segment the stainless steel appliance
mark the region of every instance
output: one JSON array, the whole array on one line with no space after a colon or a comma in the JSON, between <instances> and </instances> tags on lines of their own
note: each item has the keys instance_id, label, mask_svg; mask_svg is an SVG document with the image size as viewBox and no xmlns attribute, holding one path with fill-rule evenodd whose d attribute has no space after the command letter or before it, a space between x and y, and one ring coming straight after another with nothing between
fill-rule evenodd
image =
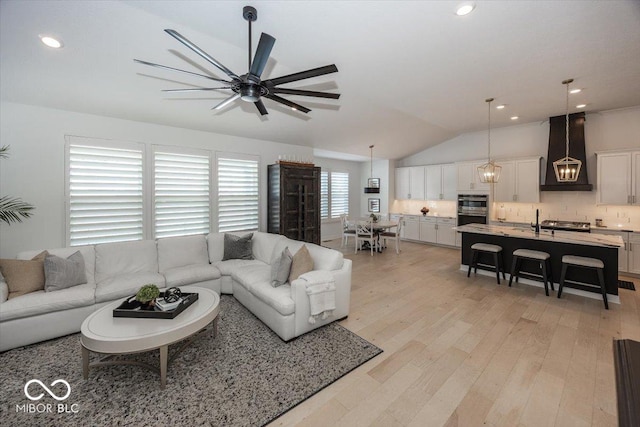
<instances>
[{"instance_id":1,"label":"stainless steel appliance","mask_svg":"<svg viewBox=\"0 0 640 427\"><path fill-rule=\"evenodd\" d=\"M541 222L541 228L548 230L574 231L579 232L590 232L591 226L589 222L567 221L555 220L545 220Z\"/></svg>"},{"instance_id":2,"label":"stainless steel appliance","mask_svg":"<svg viewBox=\"0 0 640 427\"><path fill-rule=\"evenodd\" d=\"M488 204L488 195L469 195L461 194L458 195L457 220L458 225L463 225L473 223L487 224Z\"/></svg>"}]
</instances>

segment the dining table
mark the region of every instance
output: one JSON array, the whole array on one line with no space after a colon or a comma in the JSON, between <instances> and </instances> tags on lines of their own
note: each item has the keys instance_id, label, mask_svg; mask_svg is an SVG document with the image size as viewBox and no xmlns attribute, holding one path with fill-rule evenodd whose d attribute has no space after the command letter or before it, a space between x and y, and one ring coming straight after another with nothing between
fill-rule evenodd
<instances>
[{"instance_id":1,"label":"dining table","mask_svg":"<svg viewBox=\"0 0 640 427\"><path fill-rule=\"evenodd\" d=\"M370 217L364 217L356 220L361 223L371 223L375 234L377 238L377 252L381 253L384 248L380 244L380 234L390 229L394 228L398 226L398 221L388 220L379 220L372 223ZM368 242L364 242L362 250L369 249Z\"/></svg>"}]
</instances>

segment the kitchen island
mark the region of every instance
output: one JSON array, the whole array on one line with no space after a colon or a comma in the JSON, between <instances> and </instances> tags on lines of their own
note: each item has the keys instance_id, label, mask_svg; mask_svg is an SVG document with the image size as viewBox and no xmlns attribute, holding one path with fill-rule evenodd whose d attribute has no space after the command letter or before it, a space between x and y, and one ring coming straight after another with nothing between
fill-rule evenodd
<instances>
[{"instance_id":1,"label":"kitchen island","mask_svg":"<svg viewBox=\"0 0 640 427\"><path fill-rule=\"evenodd\" d=\"M612 297L610 302L619 302L618 293L618 249L624 245L621 236L604 235L592 233L557 231L542 231L538 234L529 229L494 225L476 224L470 224L456 227L456 231L462 234L461 265L466 269L471 262L472 254L471 245L479 242L493 244L501 246L504 265L508 274L511 268L514 249L527 249L541 251L549 253L551 257L553 283L559 283L562 266L562 255L573 255L601 259L604 264L604 275L607 293ZM568 270L566 279L574 282L596 283L597 279L589 271L574 268ZM584 292L572 292L573 289L592 293L594 298L599 298L600 292L599 288L582 285L577 283L566 282L563 292L577 293L585 296ZM521 271L536 274L540 271L535 263L526 261L522 266ZM525 280L526 283L539 284L536 282Z\"/></svg>"}]
</instances>

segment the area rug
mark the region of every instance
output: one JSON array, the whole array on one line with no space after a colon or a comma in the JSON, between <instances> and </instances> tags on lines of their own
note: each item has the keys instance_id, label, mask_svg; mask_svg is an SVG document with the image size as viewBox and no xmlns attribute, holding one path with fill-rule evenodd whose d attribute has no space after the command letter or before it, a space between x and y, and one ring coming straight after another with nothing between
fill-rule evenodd
<instances>
[{"instance_id":1,"label":"area rug","mask_svg":"<svg viewBox=\"0 0 640 427\"><path fill-rule=\"evenodd\" d=\"M271 421L383 351L379 348L334 322L286 343L232 297L222 295L218 337L214 340L208 331L178 355L169 368L166 388L161 390L158 374L137 366L110 366L91 369L88 380L82 379L79 334L16 349L0 354L0 419L3 426L81 425L104 426L196 426L261 426ZM130 356L157 366L159 351ZM33 379L42 383L32 383L28 388L31 398L43 393L41 400L31 401L25 394L25 384ZM70 384L70 395L61 401L68 388L61 382L51 385L60 378Z\"/></svg>"},{"instance_id":2,"label":"area rug","mask_svg":"<svg viewBox=\"0 0 640 427\"><path fill-rule=\"evenodd\" d=\"M633 282L629 281L622 280L618 280L618 287L620 288L627 289L635 291L635 286Z\"/></svg>"}]
</instances>

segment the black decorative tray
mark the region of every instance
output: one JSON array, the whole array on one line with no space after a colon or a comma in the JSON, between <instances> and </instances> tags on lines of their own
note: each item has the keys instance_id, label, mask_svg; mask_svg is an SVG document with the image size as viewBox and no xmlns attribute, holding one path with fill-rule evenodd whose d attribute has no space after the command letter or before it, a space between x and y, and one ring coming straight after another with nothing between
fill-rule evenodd
<instances>
[{"instance_id":1,"label":"black decorative tray","mask_svg":"<svg viewBox=\"0 0 640 427\"><path fill-rule=\"evenodd\" d=\"M163 311L158 308L143 308L141 303L135 300L135 295L128 298L119 306L113 310L113 317L147 318L168 319L173 319L193 303L198 300L198 293L188 293L184 292L181 297L183 300L181 304L172 310ZM161 292L159 298L163 298L165 293Z\"/></svg>"}]
</instances>

